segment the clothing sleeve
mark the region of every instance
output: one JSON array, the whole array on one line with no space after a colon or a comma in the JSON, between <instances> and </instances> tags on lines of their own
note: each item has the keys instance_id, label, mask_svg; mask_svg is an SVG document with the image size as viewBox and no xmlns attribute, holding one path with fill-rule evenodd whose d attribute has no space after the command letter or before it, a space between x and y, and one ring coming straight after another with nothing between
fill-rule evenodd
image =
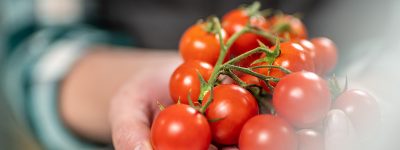
<instances>
[{"instance_id":1,"label":"clothing sleeve","mask_svg":"<svg viewBox=\"0 0 400 150\"><path fill-rule=\"evenodd\" d=\"M64 77L77 60L78 60L88 52L87 48L97 44L115 43L116 39L111 33L83 24L79 21L78 16L68 18L76 21L66 21L62 19L57 22L57 17L52 16L41 18L36 17L43 11L36 10L45 7L42 9L49 9L57 6L42 6L38 8L40 4L32 3L43 1L51 2L47 0L40 0L36 1L28 0L0 0L0 42L0 89L4 91L7 100L16 117L23 125L29 129L43 147L47 149L90 149L102 147L107 147L85 141L73 134L69 129L65 127L60 117L58 100L59 96L59 88ZM79 2L82 0L74 0L70 2ZM65 3L58 1L57 2L65 5ZM71 0L60 0L66 2Z\"/></svg>"}]
</instances>

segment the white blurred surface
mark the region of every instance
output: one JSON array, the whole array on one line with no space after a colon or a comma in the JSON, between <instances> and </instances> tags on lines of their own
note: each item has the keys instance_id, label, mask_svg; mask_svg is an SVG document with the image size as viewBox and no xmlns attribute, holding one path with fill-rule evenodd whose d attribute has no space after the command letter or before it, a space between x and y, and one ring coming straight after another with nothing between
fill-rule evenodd
<instances>
[{"instance_id":1,"label":"white blurred surface","mask_svg":"<svg viewBox=\"0 0 400 150\"><path fill-rule=\"evenodd\" d=\"M349 80L349 87L363 89L369 92L378 99L381 110L382 123L380 127L380 131L375 140L362 143L361 149L388 150L396 150L400 149L400 144L399 140L400 136L400 75L400 1L396 0L383 0L379 1L371 0L338 0L334 1L327 1L326 5L322 6L317 11L310 13L309 28L313 29L311 35L318 36L324 35L333 39L337 44L340 51L339 65L335 72L338 76L343 78L347 76Z\"/></svg>"}]
</instances>

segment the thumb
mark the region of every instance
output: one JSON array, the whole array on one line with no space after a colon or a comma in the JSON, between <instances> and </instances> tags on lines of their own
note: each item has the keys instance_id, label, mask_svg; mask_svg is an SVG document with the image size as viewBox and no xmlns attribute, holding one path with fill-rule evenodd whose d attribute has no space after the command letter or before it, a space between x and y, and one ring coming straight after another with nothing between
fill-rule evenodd
<instances>
[{"instance_id":1,"label":"thumb","mask_svg":"<svg viewBox=\"0 0 400 150\"><path fill-rule=\"evenodd\" d=\"M149 138L150 131L148 123L137 120L133 120L131 121L127 120L119 123L115 123L112 128L112 138L114 146L115 149L120 150L151 150L152 148L150 143Z\"/></svg>"},{"instance_id":2,"label":"thumb","mask_svg":"<svg viewBox=\"0 0 400 150\"><path fill-rule=\"evenodd\" d=\"M150 120L152 113L151 107L148 100L146 101L147 96L129 92L129 88L123 88L113 99L111 102L109 116L111 127L112 137L114 148L118 150L150 150L152 149L151 145L149 141L150 131Z\"/></svg>"}]
</instances>

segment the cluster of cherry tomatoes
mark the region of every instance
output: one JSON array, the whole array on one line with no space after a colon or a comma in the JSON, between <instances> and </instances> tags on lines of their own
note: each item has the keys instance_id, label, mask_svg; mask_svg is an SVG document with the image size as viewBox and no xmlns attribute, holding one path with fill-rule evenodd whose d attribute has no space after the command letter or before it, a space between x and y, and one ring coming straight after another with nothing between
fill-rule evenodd
<instances>
[{"instance_id":1,"label":"cluster of cherry tomatoes","mask_svg":"<svg viewBox=\"0 0 400 150\"><path fill-rule=\"evenodd\" d=\"M357 132L361 134L368 132L379 118L379 110L375 100L365 92L358 90L341 90L335 80L326 81L325 77L334 69L337 59L337 51L335 45L330 39L322 37L309 40L306 29L302 21L292 15L277 13L266 15L264 11L259 10L260 4L256 2L249 6L232 10L223 16L221 24L217 17L211 17L207 20L191 26L182 36L179 47L180 53L185 61L174 72L170 80L170 94L176 104L166 107L160 105L161 111L152 124L151 133L151 140L153 148L161 150L180 149L201 150L208 149L211 143L219 147L228 146L235 146L243 150L262 150L266 149L277 150L324 150L324 121L331 109L338 109L347 115Z\"/></svg>"}]
</instances>

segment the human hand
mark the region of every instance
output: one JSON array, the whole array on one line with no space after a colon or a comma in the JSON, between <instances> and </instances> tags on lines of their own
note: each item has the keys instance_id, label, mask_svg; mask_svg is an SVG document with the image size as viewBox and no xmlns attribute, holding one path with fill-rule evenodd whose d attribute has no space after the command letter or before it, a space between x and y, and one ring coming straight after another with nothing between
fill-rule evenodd
<instances>
[{"instance_id":1,"label":"human hand","mask_svg":"<svg viewBox=\"0 0 400 150\"><path fill-rule=\"evenodd\" d=\"M110 103L109 119L111 128L113 145L117 149L143 149L148 150L152 149L150 141L150 130L152 121L160 111L156 101L158 101L163 105L167 106L173 103L170 97L168 88L170 76L179 63L175 60L166 60L162 59L157 62L143 63L140 68L134 74L118 91L112 99ZM233 147L224 147L223 150L236 150L239 148ZM211 145L209 149L219 149L212 145Z\"/></svg>"},{"instance_id":2,"label":"human hand","mask_svg":"<svg viewBox=\"0 0 400 150\"><path fill-rule=\"evenodd\" d=\"M130 80L123 85L112 99L110 103L109 119L112 135L112 141L116 149L152 149L149 138L151 124L153 119L159 112L159 108L156 103L156 100L165 105L169 105L173 102L170 98L168 88L169 78L173 71L179 63L176 59L168 59L168 56L163 57L163 59L155 59L150 62L148 60L141 63Z\"/></svg>"}]
</instances>

